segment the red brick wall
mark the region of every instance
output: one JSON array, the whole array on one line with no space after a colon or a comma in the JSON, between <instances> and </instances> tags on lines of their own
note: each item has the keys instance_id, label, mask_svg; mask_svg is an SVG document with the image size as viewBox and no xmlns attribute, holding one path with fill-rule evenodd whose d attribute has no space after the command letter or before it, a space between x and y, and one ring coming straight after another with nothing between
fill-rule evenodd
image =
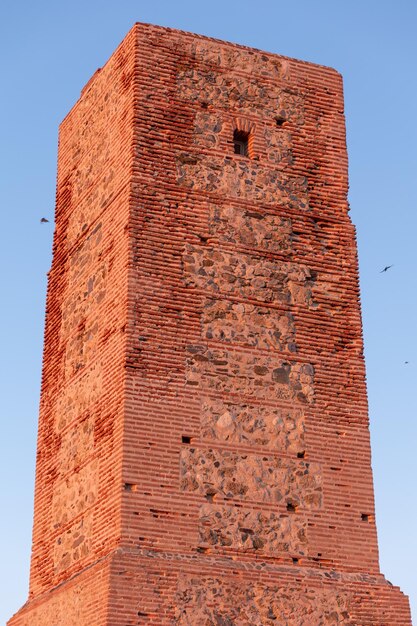
<instances>
[{"instance_id":1,"label":"red brick wall","mask_svg":"<svg viewBox=\"0 0 417 626\"><path fill-rule=\"evenodd\" d=\"M106 66L92 80L61 128L55 253L49 291L31 589L35 597L109 554L108 624L273 624L286 619L288 623L411 625L407 599L380 574L375 523L354 227L348 217L346 152L341 77L333 70L167 29L137 24ZM233 130L249 133L249 157L234 155ZM84 616L62 624L92 623Z\"/></svg>"},{"instance_id":2,"label":"red brick wall","mask_svg":"<svg viewBox=\"0 0 417 626\"><path fill-rule=\"evenodd\" d=\"M131 33L90 85L86 87L80 100L60 126L59 157L54 255L49 281L39 434L30 595L35 597L98 560L118 543L120 536L121 458L127 289L128 238L126 228L128 218L133 149L133 107L134 33Z\"/></svg>"},{"instance_id":3,"label":"red brick wall","mask_svg":"<svg viewBox=\"0 0 417 626\"><path fill-rule=\"evenodd\" d=\"M107 626L112 623L109 619L109 606L110 574L109 559L104 558L91 567L86 569L78 575L63 584L51 589L43 595L38 596L24 606L9 623L16 626Z\"/></svg>"},{"instance_id":4,"label":"red brick wall","mask_svg":"<svg viewBox=\"0 0 417 626\"><path fill-rule=\"evenodd\" d=\"M187 626L213 625L272 626L279 624L294 626L342 625L347 626L411 626L411 620L407 602L397 587L388 586L383 578L357 574L343 576L323 570L301 572L296 568L282 567L278 568L258 561L257 567L240 567L233 559L211 564L209 560L175 563L168 556L151 565L146 556L126 555L113 563L114 581L111 605L115 607L109 616L109 624L119 626L127 624L137 625L156 624Z\"/></svg>"},{"instance_id":5,"label":"red brick wall","mask_svg":"<svg viewBox=\"0 0 417 626\"><path fill-rule=\"evenodd\" d=\"M137 168L134 173L136 189L133 241L135 266L130 287L134 316L129 337L129 409L125 432L125 479L138 487L125 495L127 505L140 514L125 519L135 545L138 535L144 534L144 546L165 549L194 552L210 526L209 507L223 518L217 524L243 525L247 509L279 516L270 533L279 535L279 523L307 527L303 563L374 572L378 570L358 291L354 232L346 208L347 179L341 77L333 70L286 61L190 37L149 29L141 39L138 56ZM245 119L259 141L254 159L234 156L232 144L234 119ZM263 554L264 549L248 550L237 533L231 545L218 541L206 547L213 554L237 553L244 561ZM279 561L291 563L294 550L289 540L278 550L266 542L265 551ZM258 439L236 435L247 418L247 429L260 433L259 421L270 422ZM278 145L285 145L288 158L282 162L274 153ZM293 414L298 414L300 429L291 432ZM288 500L293 500L297 511L287 514ZM191 436L191 445L181 445L181 436ZM277 112L288 121L277 127ZM213 491L211 503L206 500L208 484ZM155 524L153 509L162 509ZM362 513L371 517L371 523L362 521Z\"/></svg>"}]
</instances>

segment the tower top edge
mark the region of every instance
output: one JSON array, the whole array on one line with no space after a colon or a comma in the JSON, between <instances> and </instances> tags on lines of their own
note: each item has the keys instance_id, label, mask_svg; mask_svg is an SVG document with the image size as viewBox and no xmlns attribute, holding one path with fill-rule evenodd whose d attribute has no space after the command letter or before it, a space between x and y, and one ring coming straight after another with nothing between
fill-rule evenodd
<instances>
[{"instance_id":1,"label":"tower top edge","mask_svg":"<svg viewBox=\"0 0 417 626\"><path fill-rule=\"evenodd\" d=\"M166 26L162 26L150 23L140 22L135 22L131 30L144 31L150 31L173 34L177 34L192 39L198 39L215 43L221 45L235 48L254 53L266 55L271 58L276 58L283 59L296 64L304 65L326 71L338 75L341 79L343 74L334 67L288 56L235 42L221 39L202 34Z\"/></svg>"}]
</instances>

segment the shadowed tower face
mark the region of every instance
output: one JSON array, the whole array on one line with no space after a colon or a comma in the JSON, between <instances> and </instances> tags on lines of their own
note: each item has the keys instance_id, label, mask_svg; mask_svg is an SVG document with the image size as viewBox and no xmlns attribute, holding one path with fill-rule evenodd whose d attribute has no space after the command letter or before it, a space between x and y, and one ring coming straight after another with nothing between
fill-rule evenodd
<instances>
[{"instance_id":1,"label":"shadowed tower face","mask_svg":"<svg viewBox=\"0 0 417 626\"><path fill-rule=\"evenodd\" d=\"M411 625L407 598L379 572L375 522L354 226L348 216L346 150L341 77L334 70L172 30L137 23L104 67L86 85L80 99L61 125L54 257L49 282L38 454L30 600L9 623L14 626L238 625L236 626Z\"/></svg>"}]
</instances>

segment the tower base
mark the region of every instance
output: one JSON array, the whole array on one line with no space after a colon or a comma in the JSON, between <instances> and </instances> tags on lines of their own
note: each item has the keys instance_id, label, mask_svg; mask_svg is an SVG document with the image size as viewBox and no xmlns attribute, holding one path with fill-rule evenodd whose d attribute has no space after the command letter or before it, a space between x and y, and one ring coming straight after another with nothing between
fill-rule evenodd
<instances>
[{"instance_id":1,"label":"tower base","mask_svg":"<svg viewBox=\"0 0 417 626\"><path fill-rule=\"evenodd\" d=\"M409 626L411 622L407 596L380 576L351 573L343 575L323 568L313 569L279 566L262 561L242 564L230 559L221 560L207 555L203 564L200 557L179 558L171 553L133 552L120 549L107 558L50 592L28 603L8 622L8 626L42 626L47 623L62 626L118 626L156 624L160 626L275 626L280 623L289 626L347 625L356 626Z\"/></svg>"}]
</instances>

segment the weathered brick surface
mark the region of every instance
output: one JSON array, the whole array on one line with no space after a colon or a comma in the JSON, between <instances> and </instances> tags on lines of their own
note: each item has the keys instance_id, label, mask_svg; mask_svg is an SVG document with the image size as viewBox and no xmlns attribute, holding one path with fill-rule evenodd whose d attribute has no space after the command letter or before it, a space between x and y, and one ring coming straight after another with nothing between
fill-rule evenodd
<instances>
[{"instance_id":1,"label":"weathered brick surface","mask_svg":"<svg viewBox=\"0 0 417 626\"><path fill-rule=\"evenodd\" d=\"M286 361L281 358L240 352L230 352L223 350L212 350L200 345L193 345L186 348L189 355L186 361L186 383L191 386L195 386L213 391L241 394L260 399L271 399L296 400L302 403L312 403L314 396L314 371L312 365Z\"/></svg>"},{"instance_id":2,"label":"weathered brick surface","mask_svg":"<svg viewBox=\"0 0 417 626\"><path fill-rule=\"evenodd\" d=\"M208 441L213 440L226 441L236 444L252 444L258 446L266 446L278 451L303 454L305 446L305 424L304 413L300 410L282 409L259 405L227 403L217 398L206 397L202 399L201 416L201 437Z\"/></svg>"},{"instance_id":3,"label":"weathered brick surface","mask_svg":"<svg viewBox=\"0 0 417 626\"><path fill-rule=\"evenodd\" d=\"M282 87L256 76L242 78L233 68L229 68L229 74L213 71L208 64L203 68L191 68L177 73L178 96L181 100L195 102L207 102L213 105L218 110L237 112L250 116L258 115L262 118L274 117L279 114L284 115L288 112L288 117L298 125L302 125L304 121L304 114L303 93L301 89Z\"/></svg>"},{"instance_id":4,"label":"weathered brick surface","mask_svg":"<svg viewBox=\"0 0 417 626\"><path fill-rule=\"evenodd\" d=\"M292 555L302 556L306 555L307 535L307 521L305 516L295 515L282 515L272 512L209 504L204 504L200 510L200 521L199 532L201 545L207 547L230 548L246 552L255 552L272 556L282 553L288 553Z\"/></svg>"},{"instance_id":5,"label":"weathered brick surface","mask_svg":"<svg viewBox=\"0 0 417 626\"><path fill-rule=\"evenodd\" d=\"M182 490L201 493L206 496L213 497L219 494L223 497L271 503L275 505L284 502L297 507L321 508L322 498L321 469L319 463L312 463L258 455L239 454L235 452L197 449L192 448L182 450L180 461L180 486Z\"/></svg>"},{"instance_id":6,"label":"weathered brick surface","mask_svg":"<svg viewBox=\"0 0 417 626\"><path fill-rule=\"evenodd\" d=\"M234 161L229 157L220 157L209 155L197 156L193 153L180 153L177 158L178 184L188 189L209 193L215 197L227 196L232 199L242 199L267 205L279 202L282 206L303 210L307 209L307 179L301 176L291 177L271 168L241 161Z\"/></svg>"},{"instance_id":7,"label":"weathered brick surface","mask_svg":"<svg viewBox=\"0 0 417 626\"><path fill-rule=\"evenodd\" d=\"M61 126L54 256L49 282L38 452L30 600L11 621L12 626L143 625L248 626L254 624L411 626L407 599L380 574L375 523L354 227L348 217L346 152L341 77L333 70L177 31L137 24L101 71L96 73ZM248 133L248 156L234 154L233 131Z\"/></svg>"},{"instance_id":8,"label":"weathered brick surface","mask_svg":"<svg viewBox=\"0 0 417 626\"><path fill-rule=\"evenodd\" d=\"M54 551L54 568L57 573L68 569L82 558L86 557L90 554L93 529L92 521L92 517L87 515L72 524L66 525L66 529L56 540Z\"/></svg>"},{"instance_id":9,"label":"weathered brick surface","mask_svg":"<svg viewBox=\"0 0 417 626\"><path fill-rule=\"evenodd\" d=\"M293 585L268 587L255 584L243 587L217 579L200 580L195 577L185 581L179 586L177 600L179 606L174 623L189 626L199 623L216 624L226 624L244 626L273 626L277 623L292 626L312 626L312 624L331 626L352 624L348 610L349 597L326 590L317 591L302 585L297 586ZM200 599L204 595L204 604Z\"/></svg>"},{"instance_id":10,"label":"weathered brick surface","mask_svg":"<svg viewBox=\"0 0 417 626\"><path fill-rule=\"evenodd\" d=\"M196 247L190 245L186 247L184 258L184 275L187 286L200 288L205 291L225 294L237 297L274 304L283 303L294 304L315 307L312 298L312 287L314 283L314 279L309 269L302 265L290 264L262 259L257 259L245 254L224 252L217 249Z\"/></svg>"},{"instance_id":11,"label":"weathered brick surface","mask_svg":"<svg viewBox=\"0 0 417 626\"><path fill-rule=\"evenodd\" d=\"M265 349L274 349L284 352L297 352L297 347L295 341L295 330L293 317L290 313L246 303L221 300L208 299L204 305L201 322L203 337L208 340L212 339L229 343L249 345Z\"/></svg>"},{"instance_id":12,"label":"weathered brick surface","mask_svg":"<svg viewBox=\"0 0 417 626\"><path fill-rule=\"evenodd\" d=\"M262 251L283 254L290 254L292 250L292 228L290 219L267 213L263 210L243 210L234 206L226 207L213 206L210 210L209 219L209 233L217 237L218 241L234 244L239 244Z\"/></svg>"},{"instance_id":13,"label":"weathered brick surface","mask_svg":"<svg viewBox=\"0 0 417 626\"><path fill-rule=\"evenodd\" d=\"M52 499L52 522L51 526L54 528L60 527L71 521L93 505L96 502L99 483L98 476L98 462L94 459L81 469L68 475L67 477L55 482Z\"/></svg>"},{"instance_id":14,"label":"weathered brick surface","mask_svg":"<svg viewBox=\"0 0 417 626\"><path fill-rule=\"evenodd\" d=\"M131 52L136 41L132 32L106 66L95 77L93 83L61 125L53 263L49 276L41 404L40 411L32 561L31 566L30 598L38 597L95 563L117 545L120 538L121 460L117 442L121 440L123 411L125 323L126 319L128 246L125 228L129 213L133 128L133 84L122 80L122 72L133 72L134 62ZM68 623L80 623L80 613L72 613L68 608L62 611L62 617L39 618L39 623L65 623L63 615L68 615Z\"/></svg>"},{"instance_id":15,"label":"weathered brick surface","mask_svg":"<svg viewBox=\"0 0 417 626\"><path fill-rule=\"evenodd\" d=\"M104 626L108 624L108 607L110 572L109 564L105 562L100 562L62 586L51 590L46 596L42 595L31 602L27 603L10 622L18 626L81 626L93 625L98 626Z\"/></svg>"}]
</instances>

